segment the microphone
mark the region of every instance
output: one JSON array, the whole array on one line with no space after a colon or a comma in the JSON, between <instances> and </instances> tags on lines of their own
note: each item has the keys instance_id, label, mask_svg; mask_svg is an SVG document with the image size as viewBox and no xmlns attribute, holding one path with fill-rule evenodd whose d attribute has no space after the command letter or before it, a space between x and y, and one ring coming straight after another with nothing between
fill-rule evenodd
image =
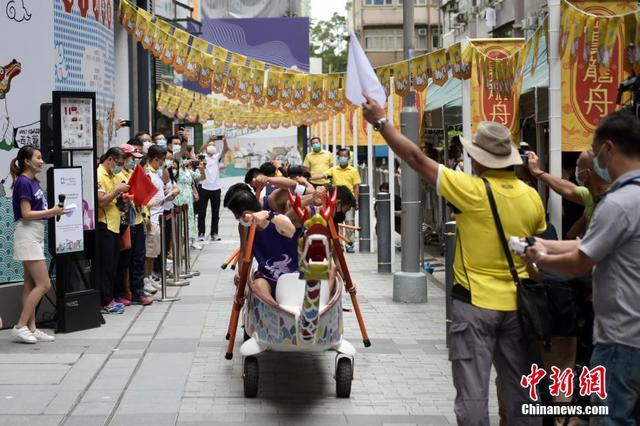
<instances>
[{"instance_id":1,"label":"microphone","mask_svg":"<svg viewBox=\"0 0 640 426\"><path fill-rule=\"evenodd\" d=\"M64 194L59 194L58 197L59 202L58 205L60 207L64 207L64 202L66 198L66 195ZM61 216L57 216L56 218L56 222L58 222L60 220Z\"/></svg>"}]
</instances>

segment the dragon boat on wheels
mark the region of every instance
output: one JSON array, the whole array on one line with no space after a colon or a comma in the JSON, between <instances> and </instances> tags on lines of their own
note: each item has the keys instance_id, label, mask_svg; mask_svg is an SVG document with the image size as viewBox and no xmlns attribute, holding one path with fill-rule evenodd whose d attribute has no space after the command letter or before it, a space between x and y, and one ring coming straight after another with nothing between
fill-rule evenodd
<instances>
[{"instance_id":1,"label":"dragon boat on wheels","mask_svg":"<svg viewBox=\"0 0 640 426\"><path fill-rule=\"evenodd\" d=\"M342 303L343 285L351 297L352 305L362 334L364 347L371 346L356 296L356 289L352 281L347 267L337 231L332 219L336 196L335 191L332 197L327 196L326 207L312 214L308 208L301 208L301 197L289 194L291 205L304 224L302 236L298 239L298 272L283 274L278 278L275 294L276 305L268 303L250 290L249 282L252 278L251 270L254 238L257 231L255 223L250 226L239 275L240 280L236 290L227 337L229 341L225 359L232 359L236 333L241 310L244 326L244 341L240 348L243 360L244 397L257 397L259 385L259 364L257 355L263 352L311 352L336 351L335 376L337 397L346 398L350 397L356 348L343 337L343 310Z\"/></svg>"}]
</instances>

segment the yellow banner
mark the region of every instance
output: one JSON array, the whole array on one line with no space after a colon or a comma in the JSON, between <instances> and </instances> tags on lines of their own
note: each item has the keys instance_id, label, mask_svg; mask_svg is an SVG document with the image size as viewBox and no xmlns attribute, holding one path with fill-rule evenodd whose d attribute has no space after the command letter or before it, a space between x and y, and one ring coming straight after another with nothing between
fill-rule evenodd
<instances>
[{"instance_id":1,"label":"yellow banner","mask_svg":"<svg viewBox=\"0 0 640 426\"><path fill-rule=\"evenodd\" d=\"M505 96L499 88L498 73L502 73L505 65L491 59L499 59L508 57L522 47L524 43L524 39L485 39L471 41L478 51L478 56L486 55L484 62L479 62L479 66L471 66L471 117L472 133L476 132L476 126L483 121L492 121L501 123L510 129L515 141L519 141L519 132L518 107L521 79L514 81L510 96Z\"/></svg>"},{"instance_id":2,"label":"yellow banner","mask_svg":"<svg viewBox=\"0 0 640 426\"><path fill-rule=\"evenodd\" d=\"M620 46L624 36L623 19L604 20L580 19L587 27L583 34L579 34L574 43L580 45L582 49L573 49L584 54L576 54L572 61L569 54L562 57L562 151L583 151L591 145L593 132L602 117L616 110L617 85L624 79L624 54ZM604 16L624 13L636 10L636 1L618 0L616 1L575 1L571 3L581 10L597 15ZM604 68L598 65L608 62L610 67ZM595 28L588 27L596 24Z\"/></svg>"}]
</instances>

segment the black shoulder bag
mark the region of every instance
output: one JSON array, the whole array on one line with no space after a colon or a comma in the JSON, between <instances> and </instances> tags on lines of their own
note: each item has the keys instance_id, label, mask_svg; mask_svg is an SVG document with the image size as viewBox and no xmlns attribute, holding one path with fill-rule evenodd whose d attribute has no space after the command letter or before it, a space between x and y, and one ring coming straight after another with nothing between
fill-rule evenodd
<instances>
[{"instance_id":1,"label":"black shoulder bag","mask_svg":"<svg viewBox=\"0 0 640 426\"><path fill-rule=\"evenodd\" d=\"M523 330L525 336L529 344L533 344L536 340L542 340L547 348L550 346L550 318L545 285L534 281L530 279L521 280L518 275L504 232L497 209L497 206L490 185L486 179L483 179L491 208L493 217L505 256L508 263L509 269L517 289L517 310Z\"/></svg>"}]
</instances>

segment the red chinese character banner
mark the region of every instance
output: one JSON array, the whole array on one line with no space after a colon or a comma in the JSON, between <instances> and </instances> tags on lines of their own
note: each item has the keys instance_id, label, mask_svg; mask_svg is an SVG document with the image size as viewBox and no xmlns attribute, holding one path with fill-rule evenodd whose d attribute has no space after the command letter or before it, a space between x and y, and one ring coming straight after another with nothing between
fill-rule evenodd
<instances>
[{"instance_id":1,"label":"red chinese character banner","mask_svg":"<svg viewBox=\"0 0 640 426\"><path fill-rule=\"evenodd\" d=\"M601 118L617 109L616 98L618 84L625 79L625 70L630 71L640 63L640 56L636 59L636 49L632 48L625 56L623 44L637 46L636 13L624 14L636 11L636 1L619 1L564 1L561 16L560 53L562 60L562 151L583 151L590 146L593 133Z\"/></svg>"},{"instance_id":2,"label":"red chinese character banner","mask_svg":"<svg viewBox=\"0 0 640 426\"><path fill-rule=\"evenodd\" d=\"M483 121L492 121L501 123L510 129L515 141L519 141L519 133L518 106L522 76L522 71L528 52L530 43L525 44L523 39L493 39L473 40L469 41L474 51L471 68L471 116L472 132L475 132L476 126Z\"/></svg>"}]
</instances>

